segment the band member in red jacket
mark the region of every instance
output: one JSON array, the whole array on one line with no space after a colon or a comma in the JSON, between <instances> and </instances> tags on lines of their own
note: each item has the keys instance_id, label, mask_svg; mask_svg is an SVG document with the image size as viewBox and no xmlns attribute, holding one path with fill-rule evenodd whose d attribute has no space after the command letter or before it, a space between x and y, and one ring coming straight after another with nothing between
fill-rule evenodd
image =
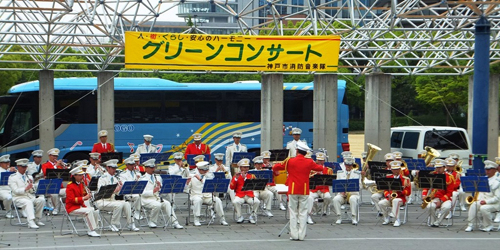
<instances>
[{"instance_id":1,"label":"band member in red jacket","mask_svg":"<svg viewBox=\"0 0 500 250\"><path fill-rule=\"evenodd\" d=\"M444 174L446 177L446 189L422 189L422 198L424 202L428 198L430 201L426 208L431 210L429 211L430 217L430 227L438 227L443 219L447 216L451 209L452 203L452 195L455 188L455 181L453 176L445 172L444 169L445 161L441 159L436 159L434 165L435 169L434 174ZM436 213L436 209L442 209L438 217Z\"/></svg>"},{"instance_id":2,"label":"band member in red jacket","mask_svg":"<svg viewBox=\"0 0 500 250\"><path fill-rule=\"evenodd\" d=\"M108 143L107 140L108 132L105 130L101 130L98 134L100 142L98 142L93 145L92 152L105 153L115 152L115 149L113 144L112 143Z\"/></svg>"},{"instance_id":3,"label":"band member in red jacket","mask_svg":"<svg viewBox=\"0 0 500 250\"><path fill-rule=\"evenodd\" d=\"M184 158L188 161L187 156L190 155L203 155L207 154L210 155L210 147L206 144L202 143L201 140L202 134L200 133L196 133L192 135L193 137L194 142L188 145L185 151ZM189 169L193 169L197 166L193 165L189 167L191 168ZM205 160L209 161L209 158Z\"/></svg>"},{"instance_id":4,"label":"band member in red jacket","mask_svg":"<svg viewBox=\"0 0 500 250\"><path fill-rule=\"evenodd\" d=\"M99 237L100 235L94 231L96 230L98 223L98 212L91 207L86 207L84 202L90 199L91 195L90 191L86 187L83 182L85 172L82 170L82 166L74 168L69 173L72 174L71 181L67 186L66 191L66 209L69 215L79 215L84 217L84 220L88 228L87 234L92 237Z\"/></svg>"},{"instance_id":5,"label":"band member in red jacket","mask_svg":"<svg viewBox=\"0 0 500 250\"><path fill-rule=\"evenodd\" d=\"M239 169L240 167L240 172L235 174L230 183L230 189L235 190L235 197L233 203L237 216L237 223L241 223L245 220L241 213L241 204L246 203L253 207L252 213L248 219L250 223L255 224L256 222L256 212L259 207L260 203L259 199L254 199L254 191L242 191L244 184L247 179L256 179L255 175L251 174L248 174L250 164L250 160L246 158L242 158L238 163Z\"/></svg>"},{"instance_id":6,"label":"band member in red jacket","mask_svg":"<svg viewBox=\"0 0 500 250\"><path fill-rule=\"evenodd\" d=\"M401 179L402 191L384 190L384 197L386 198L379 201L379 206L382 211L384 218L384 222L381 224L386 225L390 223L390 217L396 218L393 227L399 227L401 224L399 217L400 206L406 204L406 197L411 195L411 182L409 178L405 176L401 168L402 162L400 161L393 161L390 163L391 167L392 175L387 175L387 178ZM391 209L391 213L389 213L389 209Z\"/></svg>"}]
</instances>

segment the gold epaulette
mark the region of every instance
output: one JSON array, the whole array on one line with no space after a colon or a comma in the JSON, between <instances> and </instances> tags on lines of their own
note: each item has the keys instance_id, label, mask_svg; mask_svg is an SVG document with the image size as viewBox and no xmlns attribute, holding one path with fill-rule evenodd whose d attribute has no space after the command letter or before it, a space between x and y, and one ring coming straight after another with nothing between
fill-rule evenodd
<instances>
[{"instance_id":1,"label":"gold epaulette","mask_svg":"<svg viewBox=\"0 0 500 250\"><path fill-rule=\"evenodd\" d=\"M71 181L66 184L68 185L72 183L73 182Z\"/></svg>"},{"instance_id":2,"label":"gold epaulette","mask_svg":"<svg viewBox=\"0 0 500 250\"><path fill-rule=\"evenodd\" d=\"M448 174L450 178L449 181L448 180L446 184L449 185L454 183L455 182L455 178L452 176L454 175Z\"/></svg>"}]
</instances>

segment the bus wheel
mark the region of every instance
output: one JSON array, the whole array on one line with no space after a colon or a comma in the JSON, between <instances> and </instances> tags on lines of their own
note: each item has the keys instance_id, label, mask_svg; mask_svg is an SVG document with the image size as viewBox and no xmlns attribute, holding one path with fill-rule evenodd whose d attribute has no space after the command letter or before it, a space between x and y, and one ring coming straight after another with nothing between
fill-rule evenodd
<instances>
[{"instance_id":1,"label":"bus wheel","mask_svg":"<svg viewBox=\"0 0 500 250\"><path fill-rule=\"evenodd\" d=\"M67 160L67 163L73 163L74 161L81 160L87 160L89 159L89 155L88 152L73 152L75 153L70 153L65 155L64 158L65 159Z\"/></svg>"}]
</instances>

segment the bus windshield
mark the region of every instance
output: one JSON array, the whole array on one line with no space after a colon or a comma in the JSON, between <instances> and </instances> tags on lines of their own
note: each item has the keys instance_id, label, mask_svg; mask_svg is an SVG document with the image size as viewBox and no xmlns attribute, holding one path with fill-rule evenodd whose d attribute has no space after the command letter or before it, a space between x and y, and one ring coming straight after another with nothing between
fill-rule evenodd
<instances>
[{"instance_id":1,"label":"bus windshield","mask_svg":"<svg viewBox=\"0 0 500 250\"><path fill-rule=\"evenodd\" d=\"M7 115L8 113L9 105L5 104L0 104L0 136L3 135L5 128Z\"/></svg>"}]
</instances>

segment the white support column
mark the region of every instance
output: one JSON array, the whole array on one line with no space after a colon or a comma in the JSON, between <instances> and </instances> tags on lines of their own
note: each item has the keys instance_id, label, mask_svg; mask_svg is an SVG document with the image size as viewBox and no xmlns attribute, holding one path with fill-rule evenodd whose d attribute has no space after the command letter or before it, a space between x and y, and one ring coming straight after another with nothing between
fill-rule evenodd
<instances>
[{"instance_id":1,"label":"white support column","mask_svg":"<svg viewBox=\"0 0 500 250\"><path fill-rule=\"evenodd\" d=\"M283 107L284 109L283 100L283 74L263 74L262 77L261 100L261 151L273 149L279 149L283 148Z\"/></svg>"},{"instance_id":2,"label":"white support column","mask_svg":"<svg viewBox=\"0 0 500 250\"><path fill-rule=\"evenodd\" d=\"M314 76L313 109L313 143L314 149L324 148L327 150L329 157L329 161L337 161L338 132L338 93L337 74L317 74Z\"/></svg>"},{"instance_id":3,"label":"white support column","mask_svg":"<svg viewBox=\"0 0 500 250\"><path fill-rule=\"evenodd\" d=\"M97 117L98 123L98 131L103 130L108 130L108 143L114 143L115 136L114 131L114 116L115 118L114 109L114 78L112 72L99 72L98 75L98 113ZM98 137L97 132L94 136Z\"/></svg>"},{"instance_id":4,"label":"white support column","mask_svg":"<svg viewBox=\"0 0 500 250\"><path fill-rule=\"evenodd\" d=\"M39 125L40 148L46 152L50 149L55 147L55 122L54 124L55 119L54 114L55 110L54 105L54 72L51 70L41 70L39 73L39 119L40 127ZM48 155L44 154L42 158L42 162L48 161Z\"/></svg>"},{"instance_id":5,"label":"white support column","mask_svg":"<svg viewBox=\"0 0 500 250\"><path fill-rule=\"evenodd\" d=\"M365 143L371 143L379 146L382 150L381 154L377 154L374 160L382 160L383 156L386 152L390 152L391 104L391 74L375 73L376 74L371 74L366 77L365 109ZM366 150L366 145L363 146Z\"/></svg>"}]
</instances>

